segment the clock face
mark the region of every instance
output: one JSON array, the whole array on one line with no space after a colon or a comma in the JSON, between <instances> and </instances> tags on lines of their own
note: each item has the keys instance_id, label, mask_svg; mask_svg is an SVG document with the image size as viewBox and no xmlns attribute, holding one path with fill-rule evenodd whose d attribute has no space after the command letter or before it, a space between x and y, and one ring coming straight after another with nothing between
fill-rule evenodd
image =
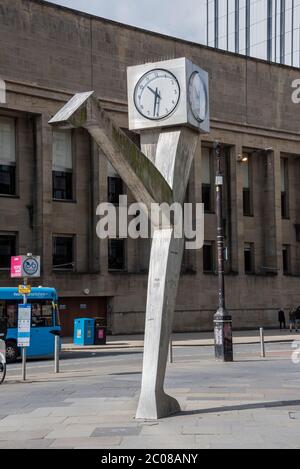
<instances>
[{"instance_id":1,"label":"clock face","mask_svg":"<svg viewBox=\"0 0 300 469\"><path fill-rule=\"evenodd\" d=\"M142 76L136 85L134 92L134 104L139 113L144 117L150 120L160 120L169 116L177 107L180 97L180 87L177 78L169 71L162 69L155 69L148 72Z\"/></svg>"},{"instance_id":2,"label":"clock face","mask_svg":"<svg viewBox=\"0 0 300 469\"><path fill-rule=\"evenodd\" d=\"M196 120L201 123L205 120L207 113L207 94L205 86L203 80L198 72L194 72L191 76L189 84L189 101L192 112Z\"/></svg>"}]
</instances>

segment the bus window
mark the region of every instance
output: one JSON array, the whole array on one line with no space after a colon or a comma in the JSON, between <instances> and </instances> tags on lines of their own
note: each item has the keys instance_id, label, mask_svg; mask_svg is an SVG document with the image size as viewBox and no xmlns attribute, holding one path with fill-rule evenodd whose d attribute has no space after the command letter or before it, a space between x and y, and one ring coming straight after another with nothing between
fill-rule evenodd
<instances>
[{"instance_id":1,"label":"bus window","mask_svg":"<svg viewBox=\"0 0 300 469\"><path fill-rule=\"evenodd\" d=\"M18 319L17 320L18 312L18 303L14 301L6 301L6 315L8 322L8 328L16 328Z\"/></svg>"},{"instance_id":2,"label":"bus window","mask_svg":"<svg viewBox=\"0 0 300 469\"><path fill-rule=\"evenodd\" d=\"M52 306L51 301L41 301L37 302L31 302L32 308L31 315L31 319L32 327L53 327L53 323Z\"/></svg>"},{"instance_id":3,"label":"bus window","mask_svg":"<svg viewBox=\"0 0 300 469\"><path fill-rule=\"evenodd\" d=\"M0 301L0 318L6 318L6 313L5 308L6 306L5 301Z\"/></svg>"}]
</instances>

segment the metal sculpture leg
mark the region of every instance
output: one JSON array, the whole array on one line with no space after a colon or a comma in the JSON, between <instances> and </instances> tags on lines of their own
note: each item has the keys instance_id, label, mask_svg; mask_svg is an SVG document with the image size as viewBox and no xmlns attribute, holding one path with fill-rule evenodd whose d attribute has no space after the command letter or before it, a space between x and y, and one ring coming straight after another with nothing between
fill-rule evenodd
<instances>
[{"instance_id":1,"label":"metal sculpture leg","mask_svg":"<svg viewBox=\"0 0 300 469\"><path fill-rule=\"evenodd\" d=\"M158 419L180 411L180 407L177 401L164 392L164 382L167 360L169 339L172 329L177 289L180 273L184 243L184 239L174 239L174 228L167 228L155 231L152 243L148 288L143 369L142 388L136 418L151 419Z\"/></svg>"}]
</instances>

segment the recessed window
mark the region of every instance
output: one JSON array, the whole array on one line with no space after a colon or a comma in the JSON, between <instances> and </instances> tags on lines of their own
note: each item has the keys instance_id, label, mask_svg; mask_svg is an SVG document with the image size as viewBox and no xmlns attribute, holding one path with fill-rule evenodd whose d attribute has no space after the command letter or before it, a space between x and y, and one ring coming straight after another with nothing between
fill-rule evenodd
<instances>
[{"instance_id":1,"label":"recessed window","mask_svg":"<svg viewBox=\"0 0 300 469\"><path fill-rule=\"evenodd\" d=\"M295 224L294 227L295 225L296 240L298 242L300 242L300 224Z\"/></svg>"},{"instance_id":2,"label":"recessed window","mask_svg":"<svg viewBox=\"0 0 300 469\"><path fill-rule=\"evenodd\" d=\"M243 215L246 216L251 216L253 215L252 204L252 192L251 187L250 166L251 158L247 155L248 156L247 160L246 160L241 163L242 164L243 178Z\"/></svg>"},{"instance_id":3,"label":"recessed window","mask_svg":"<svg viewBox=\"0 0 300 469\"><path fill-rule=\"evenodd\" d=\"M108 202L113 204L115 205L119 205L119 198L123 193L123 183L121 178L117 177L108 177Z\"/></svg>"},{"instance_id":4,"label":"recessed window","mask_svg":"<svg viewBox=\"0 0 300 469\"><path fill-rule=\"evenodd\" d=\"M55 130L53 133L53 199L60 200L73 200L73 170L72 147L72 135L71 130Z\"/></svg>"},{"instance_id":5,"label":"recessed window","mask_svg":"<svg viewBox=\"0 0 300 469\"><path fill-rule=\"evenodd\" d=\"M202 148L202 202L204 205L204 211L209 213L213 211L212 184L212 179L211 156L211 152L209 148Z\"/></svg>"},{"instance_id":6,"label":"recessed window","mask_svg":"<svg viewBox=\"0 0 300 469\"><path fill-rule=\"evenodd\" d=\"M291 273L290 258L290 246L288 245L283 245L282 254L283 268L283 272L286 276L287 275Z\"/></svg>"},{"instance_id":7,"label":"recessed window","mask_svg":"<svg viewBox=\"0 0 300 469\"><path fill-rule=\"evenodd\" d=\"M288 192L288 159L286 158L281 158L281 210L282 218L286 220L289 216Z\"/></svg>"},{"instance_id":8,"label":"recessed window","mask_svg":"<svg viewBox=\"0 0 300 469\"><path fill-rule=\"evenodd\" d=\"M253 243L245 243L244 250L244 266L245 274L253 274L255 269L254 268L254 247Z\"/></svg>"},{"instance_id":9,"label":"recessed window","mask_svg":"<svg viewBox=\"0 0 300 469\"><path fill-rule=\"evenodd\" d=\"M214 242L205 241L203 248L203 272L206 273L214 273L215 271L215 257Z\"/></svg>"},{"instance_id":10,"label":"recessed window","mask_svg":"<svg viewBox=\"0 0 300 469\"><path fill-rule=\"evenodd\" d=\"M15 125L15 119L12 118L0 117L0 195L16 195L16 148Z\"/></svg>"},{"instance_id":11,"label":"recessed window","mask_svg":"<svg viewBox=\"0 0 300 469\"><path fill-rule=\"evenodd\" d=\"M139 240L138 238L139 258L139 271L142 272L148 272L149 270L150 257L151 245L151 240L147 238L140 238Z\"/></svg>"},{"instance_id":12,"label":"recessed window","mask_svg":"<svg viewBox=\"0 0 300 469\"><path fill-rule=\"evenodd\" d=\"M16 238L17 238L15 234L0 234L0 269L10 269L11 259L12 256L16 256Z\"/></svg>"},{"instance_id":13,"label":"recessed window","mask_svg":"<svg viewBox=\"0 0 300 469\"><path fill-rule=\"evenodd\" d=\"M124 189L123 182L119 175L111 164L108 162L107 172L108 176L108 202L113 204L117 206L118 204L119 206L119 198L123 193L124 195Z\"/></svg>"},{"instance_id":14,"label":"recessed window","mask_svg":"<svg viewBox=\"0 0 300 469\"><path fill-rule=\"evenodd\" d=\"M108 242L108 269L111 270L115 270L124 271L126 267L125 256L125 240L123 239L109 239Z\"/></svg>"},{"instance_id":15,"label":"recessed window","mask_svg":"<svg viewBox=\"0 0 300 469\"><path fill-rule=\"evenodd\" d=\"M74 270L75 263L74 260L74 236L55 235L53 238L53 270Z\"/></svg>"}]
</instances>

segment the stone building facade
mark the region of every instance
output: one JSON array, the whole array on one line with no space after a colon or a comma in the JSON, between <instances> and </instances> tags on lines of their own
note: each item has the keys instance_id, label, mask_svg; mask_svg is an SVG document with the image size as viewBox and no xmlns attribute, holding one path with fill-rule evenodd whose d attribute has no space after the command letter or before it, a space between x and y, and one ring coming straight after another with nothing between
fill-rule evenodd
<instances>
[{"instance_id":1,"label":"stone building facade","mask_svg":"<svg viewBox=\"0 0 300 469\"><path fill-rule=\"evenodd\" d=\"M59 292L61 318L65 335L71 334L74 316L104 316L112 333L140 333L144 328L149 243L139 240L99 240L96 235L96 206L107 199L113 202L118 194L127 192L123 184L84 130L54 133L47 122L75 92L95 90L101 103L120 127L128 129L126 85L126 67L147 61L186 56L209 72L211 96L211 133L203 137L194 165L188 191L188 199L192 202L205 202L205 249L185 253L176 309L174 331L208 330L212 328L212 318L217 306L217 279L215 272L216 217L214 211L214 161L212 144L215 139L224 143L226 184L224 207L227 251L226 274L227 305L233 316L234 328L276 325L278 309L300 304L300 108L292 102L293 82L300 77L299 70L221 51L94 17L38 0L2 0L0 4L0 78L6 82L7 99L0 107L0 286L17 285L9 278L8 259L11 254L31 252L42 256L42 277L34 285L55 286Z\"/></svg>"}]
</instances>

